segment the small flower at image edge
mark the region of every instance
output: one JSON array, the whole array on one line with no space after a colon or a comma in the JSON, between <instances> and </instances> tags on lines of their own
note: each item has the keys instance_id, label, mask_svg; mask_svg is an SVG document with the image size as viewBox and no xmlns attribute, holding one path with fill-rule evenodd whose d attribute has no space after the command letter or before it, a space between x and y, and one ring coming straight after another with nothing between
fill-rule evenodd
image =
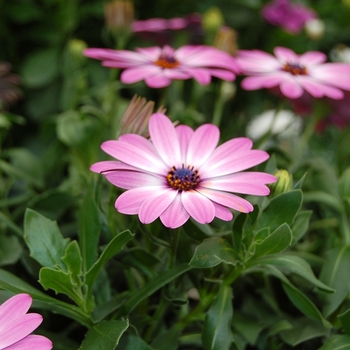
<instances>
[{"instance_id":1,"label":"small flower at image edge","mask_svg":"<svg viewBox=\"0 0 350 350\"><path fill-rule=\"evenodd\" d=\"M176 50L169 46L159 47L139 48L134 51L91 48L85 50L84 53L87 57L102 60L102 65L111 68L120 68L125 70L121 74L121 81L126 84L132 84L144 80L147 85L152 88L160 88L165 87L171 84L172 80L184 80L193 78L203 85L208 85L211 81L212 76L228 81L233 81L239 71L238 66L234 58L226 53L209 46L200 45L196 46L184 46Z\"/></svg>"},{"instance_id":2,"label":"small flower at image edge","mask_svg":"<svg viewBox=\"0 0 350 350\"><path fill-rule=\"evenodd\" d=\"M174 126L168 117L160 113L154 113L149 120L150 140L135 134L124 134L117 140L105 141L101 146L102 150L118 160L104 161L93 164L90 169L95 172L105 175L107 180L116 186L127 190L116 199L115 207L120 213L132 215L137 214L142 223L148 224L159 218L166 227L176 228L182 225L191 217L201 224L210 223L215 217L227 221L232 220L233 216L230 208L240 212L247 213L253 210L252 203L230 192L252 195L265 196L271 193L266 185L276 181L275 176L261 172L241 172L267 160L270 156L263 150L252 150L252 140L243 137L230 140L217 147L220 135L219 129L214 124L205 124L194 130L184 125Z\"/></svg>"},{"instance_id":3,"label":"small flower at image edge","mask_svg":"<svg viewBox=\"0 0 350 350\"><path fill-rule=\"evenodd\" d=\"M342 90L350 90L350 64L342 63L324 63L327 57L323 52L312 51L299 55L290 49L282 47L275 47L274 52L275 56L259 50L238 50L237 61L244 75L248 75L241 83L242 88L248 90L255 90L263 88L273 88L279 86L281 93L292 100L301 97L305 91L316 98L327 97L334 99L341 99L345 96Z\"/></svg>"},{"instance_id":4,"label":"small flower at image edge","mask_svg":"<svg viewBox=\"0 0 350 350\"><path fill-rule=\"evenodd\" d=\"M32 298L27 294L18 294L9 299L0 306L0 350L26 350L30 349L41 350L48 350L52 349L52 342L47 338L43 336L29 334L32 332L41 324L43 319L41 315L36 313L27 313L32 303Z\"/></svg>"}]
</instances>

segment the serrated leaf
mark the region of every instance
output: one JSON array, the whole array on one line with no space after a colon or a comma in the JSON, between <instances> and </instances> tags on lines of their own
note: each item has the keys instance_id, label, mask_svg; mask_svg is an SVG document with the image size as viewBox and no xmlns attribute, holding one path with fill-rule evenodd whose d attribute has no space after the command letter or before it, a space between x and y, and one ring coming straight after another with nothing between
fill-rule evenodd
<instances>
[{"instance_id":1,"label":"serrated leaf","mask_svg":"<svg viewBox=\"0 0 350 350\"><path fill-rule=\"evenodd\" d=\"M126 330L129 326L128 320L122 321L110 320L112 321L103 321L97 324L90 328L86 335L84 340L78 350L115 350L116 346L117 346L122 335Z\"/></svg>"},{"instance_id":2,"label":"serrated leaf","mask_svg":"<svg viewBox=\"0 0 350 350\"><path fill-rule=\"evenodd\" d=\"M289 226L293 222L294 218L298 211L301 205L303 196L301 190L294 190L289 192L280 194L272 199L268 206L264 211L258 221L256 229L258 230L265 227L270 227L270 230L273 231L286 222Z\"/></svg>"},{"instance_id":3,"label":"serrated leaf","mask_svg":"<svg viewBox=\"0 0 350 350\"><path fill-rule=\"evenodd\" d=\"M291 244L292 240L292 233L290 228L287 224L283 224L279 227L260 243L255 243L255 252L254 257L258 257L270 254L278 253L286 249Z\"/></svg>"},{"instance_id":4,"label":"serrated leaf","mask_svg":"<svg viewBox=\"0 0 350 350\"><path fill-rule=\"evenodd\" d=\"M65 250L70 240L63 237L55 221L51 221L40 214L30 209L27 209L25 214L24 231L24 238L29 248L31 256L43 266L46 267L56 268L58 266L64 270L65 266L61 258L65 255Z\"/></svg>"},{"instance_id":5,"label":"serrated leaf","mask_svg":"<svg viewBox=\"0 0 350 350\"><path fill-rule=\"evenodd\" d=\"M317 350L349 350L350 348L350 336L346 335L332 335L330 339L328 339L326 343L321 347Z\"/></svg>"},{"instance_id":6,"label":"serrated leaf","mask_svg":"<svg viewBox=\"0 0 350 350\"><path fill-rule=\"evenodd\" d=\"M191 266L195 268L208 268L216 266L223 262L235 266L237 262L237 254L234 250L223 238L217 237L213 237L204 240L200 245L196 247L194 254L189 264Z\"/></svg>"},{"instance_id":7,"label":"serrated leaf","mask_svg":"<svg viewBox=\"0 0 350 350\"><path fill-rule=\"evenodd\" d=\"M350 264L350 246L342 246L334 249L330 251L325 262L322 267L320 275L320 280L331 287L335 289L335 294L324 294L323 297L325 305L323 311L324 315L327 317L333 313L343 301L347 296L350 292L349 268Z\"/></svg>"},{"instance_id":8,"label":"serrated leaf","mask_svg":"<svg viewBox=\"0 0 350 350\"><path fill-rule=\"evenodd\" d=\"M289 273L294 273L298 275L314 285L320 289L326 292L333 293L334 289L326 285L322 282L316 278L309 264L304 260L298 256L290 255L273 255L257 258L259 259L253 259L247 262L247 267L263 265L272 265L281 268Z\"/></svg>"},{"instance_id":9,"label":"serrated leaf","mask_svg":"<svg viewBox=\"0 0 350 350\"><path fill-rule=\"evenodd\" d=\"M232 290L230 286L222 285L215 299L207 312L202 336L203 345L205 350L229 350L233 341L233 337L231 329L231 325L233 313L232 300Z\"/></svg>"}]
</instances>

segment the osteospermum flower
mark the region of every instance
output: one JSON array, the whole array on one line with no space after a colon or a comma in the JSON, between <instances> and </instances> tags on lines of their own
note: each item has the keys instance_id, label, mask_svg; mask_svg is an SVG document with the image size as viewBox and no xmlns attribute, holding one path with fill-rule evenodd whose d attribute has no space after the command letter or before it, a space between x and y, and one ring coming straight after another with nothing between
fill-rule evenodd
<instances>
[{"instance_id":1,"label":"osteospermum flower","mask_svg":"<svg viewBox=\"0 0 350 350\"><path fill-rule=\"evenodd\" d=\"M213 124L204 124L194 131L190 127L183 125L175 127L165 115L160 113L156 113L151 116L149 123L150 140L135 134L126 134L115 140L103 142L101 149L118 160L104 161L93 164L91 170L105 175L108 181L114 185L127 190L117 198L115 206L118 211L125 214L137 214L141 222L147 224L159 218L166 227L176 228L182 225L191 217L202 224L209 223L216 217L229 222L234 216L229 208L246 213L253 211L253 205L247 200L229 192L264 196L269 194L269 190L266 184L275 182L275 177L269 174L260 172L241 172L270 158L266 152L259 150L252 150L252 141L247 138L239 138L233 139L217 147L220 134L219 129Z\"/></svg>"},{"instance_id":2,"label":"osteospermum flower","mask_svg":"<svg viewBox=\"0 0 350 350\"><path fill-rule=\"evenodd\" d=\"M9 299L0 306L0 349L5 350L25 350L29 349L42 350L48 350L52 349L52 343L48 338L38 335L30 335L30 333L36 329L41 323L43 319L40 314L32 313L27 314L32 302L32 298L27 294L18 294Z\"/></svg>"},{"instance_id":3,"label":"osteospermum flower","mask_svg":"<svg viewBox=\"0 0 350 350\"><path fill-rule=\"evenodd\" d=\"M244 78L241 85L245 90L254 90L262 88L271 88L279 86L282 94L291 99L299 98L303 94L304 90L314 97L319 98L326 96L335 99L342 99L345 93L340 89L350 90L350 65L343 63L324 63L326 60L326 55L320 52L312 51L299 55L290 49L282 47L275 47L274 52L275 56L259 50L239 50L237 60L244 74L249 76Z\"/></svg>"},{"instance_id":4,"label":"osteospermum flower","mask_svg":"<svg viewBox=\"0 0 350 350\"><path fill-rule=\"evenodd\" d=\"M175 79L183 80L193 78L203 85L210 84L212 76L229 81L233 81L238 70L238 66L234 58L226 53L209 46L202 46L184 46L176 50L168 46L160 47L140 48L136 49L136 52L124 50L118 50L91 48L84 51L85 55L91 58L102 60L102 65L111 68L120 68L124 69L121 75L121 80L123 83L130 84L144 80L149 87L156 88L160 88L170 85L171 81Z\"/></svg>"}]
</instances>

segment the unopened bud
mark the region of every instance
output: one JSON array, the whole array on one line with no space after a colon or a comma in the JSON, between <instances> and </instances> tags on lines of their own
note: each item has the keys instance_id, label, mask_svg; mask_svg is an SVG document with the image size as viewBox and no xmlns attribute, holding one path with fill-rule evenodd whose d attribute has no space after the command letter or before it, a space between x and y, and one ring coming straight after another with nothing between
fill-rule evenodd
<instances>
[{"instance_id":1,"label":"unopened bud","mask_svg":"<svg viewBox=\"0 0 350 350\"><path fill-rule=\"evenodd\" d=\"M113 0L115 1L108 2L104 4L105 21L108 28L112 31L130 31L131 25L134 20L134 5L132 1L128 0Z\"/></svg>"},{"instance_id":2,"label":"unopened bud","mask_svg":"<svg viewBox=\"0 0 350 350\"><path fill-rule=\"evenodd\" d=\"M224 81L222 81L221 88L221 93L224 100L225 101L227 101L231 99L235 96L237 89L236 85L232 82Z\"/></svg>"},{"instance_id":3,"label":"unopened bud","mask_svg":"<svg viewBox=\"0 0 350 350\"><path fill-rule=\"evenodd\" d=\"M216 32L224 23L224 19L222 13L219 8L215 7L211 8L205 12L202 18L202 23L203 27L206 32Z\"/></svg>"},{"instance_id":4,"label":"unopened bud","mask_svg":"<svg viewBox=\"0 0 350 350\"><path fill-rule=\"evenodd\" d=\"M278 181L271 185L271 194L275 196L282 193L288 192L292 189L293 179L292 174L290 174L287 170L281 169L283 170L277 170L274 175L276 176L277 180Z\"/></svg>"},{"instance_id":5,"label":"unopened bud","mask_svg":"<svg viewBox=\"0 0 350 350\"><path fill-rule=\"evenodd\" d=\"M78 62L81 62L85 60L87 58L83 55L83 51L87 48L87 44L83 41L79 39L71 39L68 44L68 48L70 56Z\"/></svg>"},{"instance_id":6,"label":"unopened bud","mask_svg":"<svg viewBox=\"0 0 350 350\"><path fill-rule=\"evenodd\" d=\"M313 40L317 40L321 39L324 35L325 31L325 23L321 20L317 18L316 18L308 20L305 24L305 31L308 37L312 39Z\"/></svg>"},{"instance_id":7,"label":"unopened bud","mask_svg":"<svg viewBox=\"0 0 350 350\"><path fill-rule=\"evenodd\" d=\"M231 28L230 28L226 26L222 26L217 32L214 40L214 44L213 46L232 55L233 57L236 53L237 49L237 32Z\"/></svg>"}]
</instances>

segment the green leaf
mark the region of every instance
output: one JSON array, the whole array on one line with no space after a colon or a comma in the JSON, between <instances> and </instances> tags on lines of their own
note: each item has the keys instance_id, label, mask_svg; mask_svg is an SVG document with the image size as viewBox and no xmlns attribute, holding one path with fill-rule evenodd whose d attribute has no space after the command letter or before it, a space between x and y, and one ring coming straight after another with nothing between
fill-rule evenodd
<instances>
[{"instance_id":1,"label":"green leaf","mask_svg":"<svg viewBox=\"0 0 350 350\"><path fill-rule=\"evenodd\" d=\"M89 294L91 294L93 285L101 268L105 265L107 261L120 251L125 244L134 236L129 230L127 230L122 232L113 238L108 244L98 259L88 272L86 273L86 277L85 282L89 287Z\"/></svg>"},{"instance_id":2,"label":"green leaf","mask_svg":"<svg viewBox=\"0 0 350 350\"><path fill-rule=\"evenodd\" d=\"M2 235L1 233L0 238L0 266L13 264L17 262L17 260L21 257L22 251L22 247L20 243L19 242L17 237L13 235Z\"/></svg>"},{"instance_id":3,"label":"green leaf","mask_svg":"<svg viewBox=\"0 0 350 350\"><path fill-rule=\"evenodd\" d=\"M284 250L291 244L292 240L292 233L290 228L287 224L283 224L279 227L260 243L255 243L255 252L254 257L258 257L270 254L278 253Z\"/></svg>"},{"instance_id":4,"label":"green leaf","mask_svg":"<svg viewBox=\"0 0 350 350\"><path fill-rule=\"evenodd\" d=\"M179 329L176 324L175 326L170 329L165 331L160 334L153 340L151 344L152 348L159 350L178 350L179 346L178 345Z\"/></svg>"},{"instance_id":5,"label":"green leaf","mask_svg":"<svg viewBox=\"0 0 350 350\"><path fill-rule=\"evenodd\" d=\"M230 286L222 285L217 296L214 300L206 315L204 327L202 334L203 345L205 350L229 350L233 341L233 337L231 329L231 325L233 313L232 300L232 290Z\"/></svg>"},{"instance_id":6,"label":"green leaf","mask_svg":"<svg viewBox=\"0 0 350 350\"><path fill-rule=\"evenodd\" d=\"M271 231L275 230L280 226L285 223L289 225L292 223L301 205L302 201L302 194L301 190L294 190L289 192L281 194L273 198L259 219L257 225L257 230L266 227L270 227Z\"/></svg>"},{"instance_id":7,"label":"green leaf","mask_svg":"<svg viewBox=\"0 0 350 350\"><path fill-rule=\"evenodd\" d=\"M20 293L26 293L30 294L33 298L33 307L43 309L63 315L73 319L82 324L88 327L92 324L91 323L89 316L76 306L60 301L47 295L33 287L16 276L7 271L0 269L0 289L4 289L12 292L17 294Z\"/></svg>"},{"instance_id":8,"label":"green leaf","mask_svg":"<svg viewBox=\"0 0 350 350\"><path fill-rule=\"evenodd\" d=\"M332 335L324 345L317 350L349 350L350 348L350 336L348 335Z\"/></svg>"},{"instance_id":9,"label":"green leaf","mask_svg":"<svg viewBox=\"0 0 350 350\"><path fill-rule=\"evenodd\" d=\"M84 340L78 350L114 350L118 344L121 336L129 326L128 320L122 321L110 320L112 321L103 321L97 324L90 328L86 335Z\"/></svg>"},{"instance_id":10,"label":"green leaf","mask_svg":"<svg viewBox=\"0 0 350 350\"><path fill-rule=\"evenodd\" d=\"M86 273L96 261L98 252L98 245L100 234L102 224L99 216L99 212L93 196L94 190L92 186L88 189L83 201L83 202L79 211L78 218L79 227L78 230L79 242L81 250L83 261L83 269Z\"/></svg>"},{"instance_id":11,"label":"green leaf","mask_svg":"<svg viewBox=\"0 0 350 350\"><path fill-rule=\"evenodd\" d=\"M342 324L346 334L350 336L350 308L343 313L339 315L338 316Z\"/></svg>"},{"instance_id":12,"label":"green leaf","mask_svg":"<svg viewBox=\"0 0 350 350\"><path fill-rule=\"evenodd\" d=\"M126 332L121 338L119 343L118 346L117 350L155 350L140 338L133 334L129 332Z\"/></svg>"},{"instance_id":13,"label":"green leaf","mask_svg":"<svg viewBox=\"0 0 350 350\"><path fill-rule=\"evenodd\" d=\"M55 78L58 73L58 66L59 52L57 48L50 48L35 52L35 53L30 55L25 61L22 67L22 71L21 73L24 83L27 87L36 88L41 87L47 84Z\"/></svg>"},{"instance_id":14,"label":"green leaf","mask_svg":"<svg viewBox=\"0 0 350 350\"><path fill-rule=\"evenodd\" d=\"M74 284L81 286L82 283L80 278L82 275L82 259L78 243L75 239L69 243L66 249L64 257L62 257L62 261L66 264L68 270L71 275L72 283L74 280Z\"/></svg>"},{"instance_id":15,"label":"green leaf","mask_svg":"<svg viewBox=\"0 0 350 350\"><path fill-rule=\"evenodd\" d=\"M61 258L65 255L65 250L70 239L64 239L55 221L51 221L40 214L30 209L27 209L25 214L24 231L24 238L29 248L31 256L43 266L46 267L56 268L58 266L64 270L65 266Z\"/></svg>"},{"instance_id":16,"label":"green leaf","mask_svg":"<svg viewBox=\"0 0 350 350\"><path fill-rule=\"evenodd\" d=\"M200 245L196 247L194 254L189 264L191 266L195 268L208 268L216 266L222 262L235 266L237 262L237 255L233 248L222 238L218 237L213 237L204 240Z\"/></svg>"},{"instance_id":17,"label":"green leaf","mask_svg":"<svg viewBox=\"0 0 350 350\"><path fill-rule=\"evenodd\" d=\"M58 293L62 293L67 295L76 302L78 306L83 306L83 297L80 290L80 285L76 284L70 273L68 271L67 273L61 270L52 269L52 268L43 267L40 271L39 276L39 283L46 289L51 289Z\"/></svg>"},{"instance_id":18,"label":"green leaf","mask_svg":"<svg viewBox=\"0 0 350 350\"><path fill-rule=\"evenodd\" d=\"M350 292L349 268L350 264L350 246L345 246L341 247L338 247L330 251L325 262L322 267L320 275L320 280L335 290L335 294L324 294L323 297L325 305L323 311L324 315L327 317L333 313L339 306L347 296Z\"/></svg>"},{"instance_id":19,"label":"green leaf","mask_svg":"<svg viewBox=\"0 0 350 350\"><path fill-rule=\"evenodd\" d=\"M334 289L326 285L322 282L316 278L310 266L306 261L299 257L294 255L288 255L272 255L250 260L246 265L247 267L265 265L272 265L284 270L288 271L288 273L294 273L298 275L314 285L320 289L326 292L333 293Z\"/></svg>"},{"instance_id":20,"label":"green leaf","mask_svg":"<svg viewBox=\"0 0 350 350\"><path fill-rule=\"evenodd\" d=\"M331 208L335 209L336 211L341 212L343 211L343 207L341 201L336 197L332 195L325 192L317 191L311 191L304 194L304 201L305 203L312 202L316 202L324 204Z\"/></svg>"},{"instance_id":21,"label":"green leaf","mask_svg":"<svg viewBox=\"0 0 350 350\"><path fill-rule=\"evenodd\" d=\"M130 297L123 307L121 313L123 315L128 315L138 304L158 290L184 273L193 268L187 264L181 264L161 273L156 277L155 277L144 286L135 292L131 293Z\"/></svg>"},{"instance_id":22,"label":"green leaf","mask_svg":"<svg viewBox=\"0 0 350 350\"><path fill-rule=\"evenodd\" d=\"M304 235L307 231L309 226L309 220L312 213L312 212L313 211L310 210L306 211L301 211L297 214L291 227L293 235L293 240L292 245L296 244Z\"/></svg>"}]
</instances>

